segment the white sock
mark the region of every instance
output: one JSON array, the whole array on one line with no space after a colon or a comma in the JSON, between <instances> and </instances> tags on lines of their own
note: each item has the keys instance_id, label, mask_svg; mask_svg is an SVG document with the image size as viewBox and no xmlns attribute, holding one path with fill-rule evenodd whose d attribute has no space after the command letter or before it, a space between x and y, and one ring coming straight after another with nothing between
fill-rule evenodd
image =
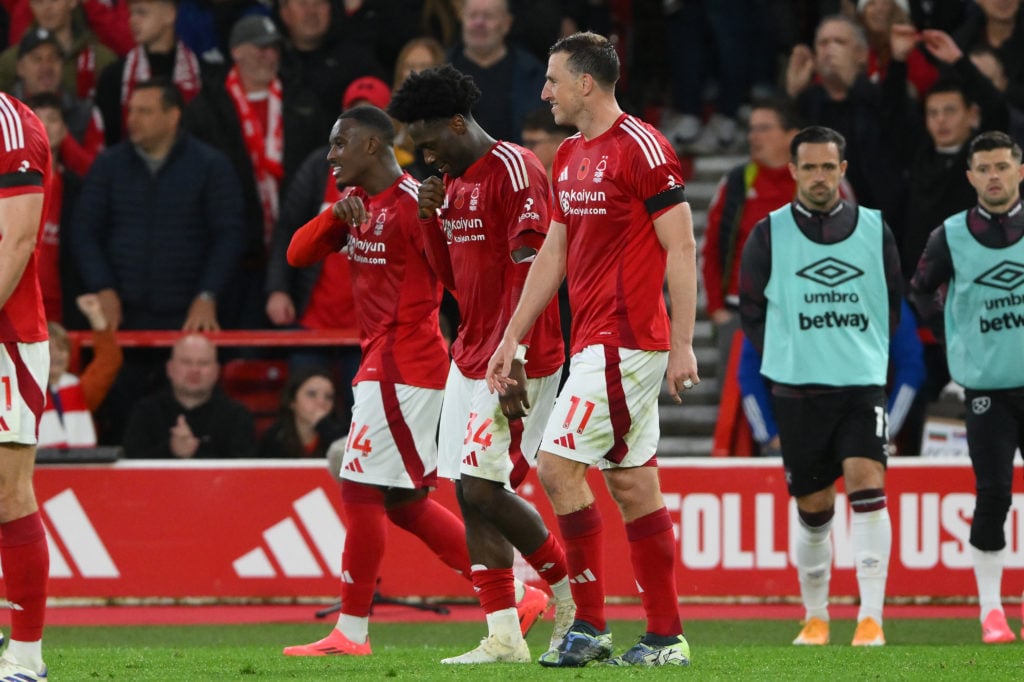
<instances>
[{"instance_id":1,"label":"white sock","mask_svg":"<svg viewBox=\"0 0 1024 682\"><path fill-rule=\"evenodd\" d=\"M979 620L983 621L991 610L996 609L1002 611L1001 594L1001 583L1004 561L1004 550L992 551L985 551L971 546L975 577L977 585L980 609Z\"/></svg>"},{"instance_id":2,"label":"white sock","mask_svg":"<svg viewBox=\"0 0 1024 682\"><path fill-rule=\"evenodd\" d=\"M818 618L827 622L829 618L828 611L828 598L832 559L832 545L830 536L831 520L821 526L813 528L807 526L801 519L797 527L795 542L795 554L802 599L806 614L804 619Z\"/></svg>"},{"instance_id":3,"label":"white sock","mask_svg":"<svg viewBox=\"0 0 1024 682\"><path fill-rule=\"evenodd\" d=\"M514 582L514 599L517 604L522 600L525 594L525 590L526 586L522 581L515 577ZM481 566L479 570L485 570L485 567ZM475 565L471 570L475 570Z\"/></svg>"},{"instance_id":4,"label":"white sock","mask_svg":"<svg viewBox=\"0 0 1024 682\"><path fill-rule=\"evenodd\" d=\"M563 601L572 600L571 586L567 575L555 583L548 584L556 601Z\"/></svg>"},{"instance_id":5,"label":"white sock","mask_svg":"<svg viewBox=\"0 0 1024 682\"><path fill-rule=\"evenodd\" d=\"M4 654L4 657L16 664L30 669L37 672L41 671L44 665L41 652L41 640L28 642L15 640L10 640L9 644Z\"/></svg>"},{"instance_id":6,"label":"white sock","mask_svg":"<svg viewBox=\"0 0 1024 682\"><path fill-rule=\"evenodd\" d=\"M870 616L881 626L887 574L891 551L892 535L891 523L887 508L877 510L862 512L854 511L852 515L851 536L861 603L857 618L858 622Z\"/></svg>"},{"instance_id":7,"label":"white sock","mask_svg":"<svg viewBox=\"0 0 1024 682\"><path fill-rule=\"evenodd\" d=\"M486 619L488 626L489 635L494 636L502 642L509 645L514 645L522 640L522 636L517 612L515 608L508 608L486 614Z\"/></svg>"},{"instance_id":8,"label":"white sock","mask_svg":"<svg viewBox=\"0 0 1024 682\"><path fill-rule=\"evenodd\" d=\"M365 643L368 637L368 617L361 617L343 614L338 617L337 628L343 635L355 644L360 644Z\"/></svg>"}]
</instances>

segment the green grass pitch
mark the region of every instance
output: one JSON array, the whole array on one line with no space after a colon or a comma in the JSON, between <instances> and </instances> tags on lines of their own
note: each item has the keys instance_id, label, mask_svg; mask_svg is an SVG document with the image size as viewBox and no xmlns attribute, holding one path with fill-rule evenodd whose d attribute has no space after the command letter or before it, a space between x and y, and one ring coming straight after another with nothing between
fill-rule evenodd
<instances>
[{"instance_id":1,"label":"green grass pitch","mask_svg":"<svg viewBox=\"0 0 1024 682\"><path fill-rule=\"evenodd\" d=\"M162 681L169 680L330 680L436 679L500 681L517 680L609 680L692 676L704 680L928 680L939 678L974 680L1024 680L1024 643L993 646L981 645L979 623L973 619L891 619L885 624L889 646L869 649L849 647L854 623L833 620L832 645L825 647L796 647L789 644L799 628L796 622L773 620L690 620L685 624L694 662L690 670L621 668L547 669L535 664L441 666L438 660L471 649L485 632L481 623L370 623L374 656L362 658L287 658L280 654L283 646L314 641L328 633L334 619L305 624L215 626L48 627L44 652L54 682L100 680ZM641 635L642 623L618 621L610 623L618 654ZM550 635L551 620L544 620L527 637L534 657L541 654Z\"/></svg>"}]
</instances>

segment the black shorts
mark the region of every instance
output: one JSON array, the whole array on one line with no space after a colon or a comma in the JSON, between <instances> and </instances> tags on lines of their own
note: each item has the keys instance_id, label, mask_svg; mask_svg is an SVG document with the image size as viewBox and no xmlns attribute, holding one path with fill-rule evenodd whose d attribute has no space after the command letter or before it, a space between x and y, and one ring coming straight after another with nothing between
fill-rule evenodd
<instances>
[{"instance_id":1,"label":"black shorts","mask_svg":"<svg viewBox=\"0 0 1024 682\"><path fill-rule=\"evenodd\" d=\"M1014 453L1020 447L1024 453L1024 389L998 390L979 390L965 389L965 397L967 442L976 478L977 494L1008 498L1012 493Z\"/></svg>"},{"instance_id":2,"label":"black shorts","mask_svg":"<svg viewBox=\"0 0 1024 682\"><path fill-rule=\"evenodd\" d=\"M828 488L842 475L842 461L849 457L862 457L886 464L888 433L885 391L880 387L856 387L837 391L797 397L773 395L773 403L778 426L786 478L790 495L800 497Z\"/></svg>"}]
</instances>

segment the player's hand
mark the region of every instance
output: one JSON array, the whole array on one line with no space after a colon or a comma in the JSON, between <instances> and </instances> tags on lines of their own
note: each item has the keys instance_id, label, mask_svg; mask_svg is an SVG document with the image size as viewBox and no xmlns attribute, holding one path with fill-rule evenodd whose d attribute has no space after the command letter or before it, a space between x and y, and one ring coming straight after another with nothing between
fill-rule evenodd
<instances>
[{"instance_id":1,"label":"player's hand","mask_svg":"<svg viewBox=\"0 0 1024 682\"><path fill-rule=\"evenodd\" d=\"M963 57L963 52L949 34L943 31L935 29L928 29L921 32L921 35L926 48L935 58L947 64L952 64Z\"/></svg>"},{"instance_id":2,"label":"player's hand","mask_svg":"<svg viewBox=\"0 0 1024 682\"><path fill-rule=\"evenodd\" d=\"M190 458L194 456L198 449L200 441L193 433L184 416L185 415L179 415L176 423L170 428L170 450L175 457L182 458Z\"/></svg>"},{"instance_id":3,"label":"player's hand","mask_svg":"<svg viewBox=\"0 0 1024 682\"><path fill-rule=\"evenodd\" d=\"M515 378L510 376L511 367L518 345L517 340L507 337L503 337L502 341L489 360L485 376L485 380L491 393L503 394L507 386L513 386L517 383Z\"/></svg>"},{"instance_id":4,"label":"player's hand","mask_svg":"<svg viewBox=\"0 0 1024 682\"><path fill-rule=\"evenodd\" d=\"M111 330L116 331L119 327L122 321L122 314L121 301L117 292L112 287L98 291L96 294L98 298L105 318Z\"/></svg>"},{"instance_id":5,"label":"player's hand","mask_svg":"<svg viewBox=\"0 0 1024 682\"><path fill-rule=\"evenodd\" d=\"M531 406L527 395L527 379L523 363L513 360L510 367L509 376L513 383L508 383L499 395L499 404L505 417L510 420L519 419L528 415Z\"/></svg>"},{"instance_id":6,"label":"player's hand","mask_svg":"<svg viewBox=\"0 0 1024 682\"><path fill-rule=\"evenodd\" d=\"M191 304L182 328L186 332L198 332L219 331L220 327L216 315L216 305L215 301L198 295Z\"/></svg>"},{"instance_id":7,"label":"player's hand","mask_svg":"<svg viewBox=\"0 0 1024 682\"><path fill-rule=\"evenodd\" d=\"M909 24L894 24L890 30L890 46L893 59L900 62L905 61L920 39L920 35L914 26Z\"/></svg>"},{"instance_id":8,"label":"player's hand","mask_svg":"<svg viewBox=\"0 0 1024 682\"><path fill-rule=\"evenodd\" d=\"M792 97L796 96L809 85L815 69L814 56L810 48L803 44L797 44L792 50L786 70L786 90L788 95Z\"/></svg>"},{"instance_id":9,"label":"player's hand","mask_svg":"<svg viewBox=\"0 0 1024 682\"><path fill-rule=\"evenodd\" d=\"M365 222L369 219L369 215L363 202L359 197L353 196L348 196L334 203L332 211L334 215L338 220L354 227L359 225Z\"/></svg>"},{"instance_id":10,"label":"player's hand","mask_svg":"<svg viewBox=\"0 0 1024 682\"><path fill-rule=\"evenodd\" d=\"M445 190L443 182L441 179L435 176L430 176L424 180L420 186L418 194L419 215L423 220L434 216L436 211L442 206L444 200Z\"/></svg>"},{"instance_id":11,"label":"player's hand","mask_svg":"<svg viewBox=\"0 0 1024 682\"><path fill-rule=\"evenodd\" d=\"M716 326L720 326L729 322L732 320L733 314L731 311L725 308L722 308L710 313L710 319Z\"/></svg>"},{"instance_id":12,"label":"player's hand","mask_svg":"<svg viewBox=\"0 0 1024 682\"><path fill-rule=\"evenodd\" d=\"M294 324L296 317L296 312L293 300L289 294L279 291L275 291L270 294L267 301L265 309L268 319L276 326L288 326Z\"/></svg>"},{"instance_id":13,"label":"player's hand","mask_svg":"<svg viewBox=\"0 0 1024 682\"><path fill-rule=\"evenodd\" d=\"M683 391L691 389L701 382L698 375L696 358L691 344L670 349L668 367L666 373L669 393L676 405L682 402L681 395Z\"/></svg>"}]
</instances>

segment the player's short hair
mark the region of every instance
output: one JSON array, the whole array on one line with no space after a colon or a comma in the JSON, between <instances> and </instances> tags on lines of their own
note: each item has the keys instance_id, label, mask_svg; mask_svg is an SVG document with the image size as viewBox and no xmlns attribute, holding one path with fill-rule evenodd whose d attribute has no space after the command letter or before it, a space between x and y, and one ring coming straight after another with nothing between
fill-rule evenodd
<instances>
[{"instance_id":1,"label":"player's short hair","mask_svg":"<svg viewBox=\"0 0 1024 682\"><path fill-rule=\"evenodd\" d=\"M549 55L564 52L568 54L566 66L574 75L590 74L598 84L608 89L613 88L619 77L620 69L619 59L614 46L607 38L592 32L579 32L558 40L549 50Z\"/></svg>"},{"instance_id":2,"label":"player's short hair","mask_svg":"<svg viewBox=\"0 0 1024 682\"><path fill-rule=\"evenodd\" d=\"M1018 163L1022 163L1022 149L1011 136L1004 132L1000 131L987 131L979 134L971 140L968 150L968 165L971 166L971 161L975 153L1000 149L1010 149L1012 158Z\"/></svg>"},{"instance_id":3,"label":"player's short hair","mask_svg":"<svg viewBox=\"0 0 1024 682\"><path fill-rule=\"evenodd\" d=\"M176 108L183 111L185 106L183 97L178 87L168 80L164 78L151 78L136 83L134 87L134 91L149 89L157 89L160 93L161 106L165 111L170 108Z\"/></svg>"},{"instance_id":4,"label":"player's short hair","mask_svg":"<svg viewBox=\"0 0 1024 682\"><path fill-rule=\"evenodd\" d=\"M390 146L394 143L396 132L391 119L382 109L372 105L360 105L347 110L340 115L338 120L351 119L375 131L383 143Z\"/></svg>"},{"instance_id":5,"label":"player's short hair","mask_svg":"<svg viewBox=\"0 0 1024 682\"><path fill-rule=\"evenodd\" d=\"M795 163L797 159L797 151L800 145L805 143L814 144L821 144L834 143L838 150L840 162L845 160L846 142L844 136L837 131L827 127L821 126L811 126L803 129L795 135L790 145L790 149L792 161Z\"/></svg>"},{"instance_id":6,"label":"player's short hair","mask_svg":"<svg viewBox=\"0 0 1024 682\"><path fill-rule=\"evenodd\" d=\"M751 109L766 109L774 112L779 120L779 123L783 130L788 131L802 128L802 123L799 115L793 102L790 98L779 96L766 96L754 99L751 103Z\"/></svg>"},{"instance_id":7,"label":"player's short hair","mask_svg":"<svg viewBox=\"0 0 1024 682\"><path fill-rule=\"evenodd\" d=\"M956 93L960 95L967 106L971 105L974 102L970 95L969 90L960 78L952 75L944 75L939 77L925 93L921 100L922 106L926 104L928 98L935 94L948 93Z\"/></svg>"},{"instance_id":8,"label":"player's short hair","mask_svg":"<svg viewBox=\"0 0 1024 682\"><path fill-rule=\"evenodd\" d=\"M473 105L479 99L481 92L472 77L461 72L449 64L411 74L393 95L387 111L395 119L403 123L449 119L457 115L470 118Z\"/></svg>"}]
</instances>

